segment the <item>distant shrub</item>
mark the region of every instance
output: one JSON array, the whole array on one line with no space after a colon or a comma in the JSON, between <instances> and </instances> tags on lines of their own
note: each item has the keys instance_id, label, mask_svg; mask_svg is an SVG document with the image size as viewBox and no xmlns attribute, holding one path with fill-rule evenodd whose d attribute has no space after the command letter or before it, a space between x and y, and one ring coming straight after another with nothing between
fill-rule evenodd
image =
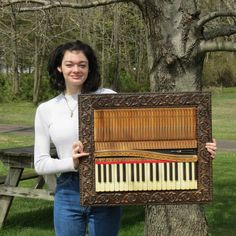
<instances>
[{"instance_id":1,"label":"distant shrub","mask_svg":"<svg viewBox=\"0 0 236 236\"><path fill-rule=\"evenodd\" d=\"M139 82L135 81L134 77L132 77L125 73L122 73L120 77L120 91L123 92L144 92L149 90L149 83L147 82L141 83L137 83Z\"/></svg>"},{"instance_id":2,"label":"distant shrub","mask_svg":"<svg viewBox=\"0 0 236 236\"><path fill-rule=\"evenodd\" d=\"M19 99L22 100L28 101L32 101L33 95L33 85L34 87L33 75L31 74L20 74L20 84Z\"/></svg>"},{"instance_id":3,"label":"distant shrub","mask_svg":"<svg viewBox=\"0 0 236 236\"><path fill-rule=\"evenodd\" d=\"M4 74L0 74L0 102L7 102L11 100L12 100L12 96L11 83L8 77Z\"/></svg>"},{"instance_id":4,"label":"distant shrub","mask_svg":"<svg viewBox=\"0 0 236 236\"><path fill-rule=\"evenodd\" d=\"M232 70L228 69L230 68L227 68L223 69L224 70L218 72L217 84L222 86L225 87L232 87L236 86L236 75L233 74Z\"/></svg>"},{"instance_id":5,"label":"distant shrub","mask_svg":"<svg viewBox=\"0 0 236 236\"><path fill-rule=\"evenodd\" d=\"M205 87L220 86L227 87L231 87L236 86L236 72L235 59L235 55L233 54L218 52L220 53L212 53L207 59L204 64L203 73L203 86Z\"/></svg>"}]
</instances>

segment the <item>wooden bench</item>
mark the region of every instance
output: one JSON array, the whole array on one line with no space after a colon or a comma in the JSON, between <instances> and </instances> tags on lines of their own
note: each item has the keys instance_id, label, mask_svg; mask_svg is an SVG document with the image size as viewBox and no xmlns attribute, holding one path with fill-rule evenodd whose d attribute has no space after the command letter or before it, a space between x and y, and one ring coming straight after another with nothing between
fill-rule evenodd
<instances>
[{"instance_id":1,"label":"wooden bench","mask_svg":"<svg viewBox=\"0 0 236 236\"><path fill-rule=\"evenodd\" d=\"M25 173L27 174L23 174L20 179L20 181L22 181L32 179L39 177L40 176L36 173ZM4 176L0 176L0 184L4 184L5 181L7 176L6 175Z\"/></svg>"},{"instance_id":2,"label":"wooden bench","mask_svg":"<svg viewBox=\"0 0 236 236\"><path fill-rule=\"evenodd\" d=\"M14 197L32 198L50 200L54 200L54 189L52 185L47 189L43 189L45 182L45 176L38 176L34 171L34 157L33 146L28 147L16 148L4 149L0 150L0 161L9 168L6 176L1 176L0 179L0 228L2 227L10 209ZM36 185L32 188L27 188L18 186L20 181L36 178L37 178ZM56 152L55 148L51 148L51 153L52 157L56 157ZM32 171L24 173L25 168L29 168L33 170Z\"/></svg>"}]
</instances>

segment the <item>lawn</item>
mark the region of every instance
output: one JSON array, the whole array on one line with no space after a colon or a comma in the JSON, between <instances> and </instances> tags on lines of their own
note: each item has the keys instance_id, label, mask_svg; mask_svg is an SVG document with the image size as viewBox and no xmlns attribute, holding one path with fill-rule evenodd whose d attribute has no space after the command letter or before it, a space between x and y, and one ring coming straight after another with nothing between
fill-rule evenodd
<instances>
[{"instance_id":1,"label":"lawn","mask_svg":"<svg viewBox=\"0 0 236 236\"><path fill-rule=\"evenodd\" d=\"M212 116L213 136L217 139L236 140L236 118L235 120L236 114L236 88L224 88L221 90L216 90L216 88L212 94Z\"/></svg>"},{"instance_id":2,"label":"lawn","mask_svg":"<svg viewBox=\"0 0 236 236\"><path fill-rule=\"evenodd\" d=\"M206 216L209 224L209 231L212 236L219 236L223 235L230 236L236 235L236 228L235 224L236 208L236 153L230 152L224 152L219 150L216 158L213 163L214 187L214 199L212 203L205 205ZM4 227L0 231L0 236L32 236L54 235L53 230L52 215L53 203L49 201L37 200L31 199L15 198ZM236 88L228 88L230 89L215 90L212 95L213 136L217 139L225 139L236 140ZM0 124L19 124L32 126L35 108L32 104L23 102L21 103L0 104ZM144 208L139 206L130 206L128 207L123 207L122 222L119 236L133 236L143 235L144 221ZM0 133L0 148L29 145L33 144L33 134L28 134L21 135L18 133ZM22 185L31 186L34 184L32 180L21 182ZM6 167L0 164L0 174L6 172Z\"/></svg>"}]
</instances>

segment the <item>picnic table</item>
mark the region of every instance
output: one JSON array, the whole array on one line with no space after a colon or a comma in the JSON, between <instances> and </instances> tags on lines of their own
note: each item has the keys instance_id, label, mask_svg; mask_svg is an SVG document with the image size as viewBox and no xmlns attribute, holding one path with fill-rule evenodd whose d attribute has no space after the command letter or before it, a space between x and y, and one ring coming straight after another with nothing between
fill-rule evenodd
<instances>
[{"instance_id":1,"label":"picnic table","mask_svg":"<svg viewBox=\"0 0 236 236\"><path fill-rule=\"evenodd\" d=\"M45 176L39 176L34 170L34 149L32 145L27 147L14 148L6 149L0 149L0 161L8 167L6 176L0 176L0 228L2 227L10 209L14 197L34 198L39 199L54 200L54 184L48 184L48 189L42 189L45 184ZM36 178L36 183L34 187L30 188L22 187L18 186L20 181L32 178ZM51 151L52 157L56 157L56 150L52 146Z\"/></svg>"}]
</instances>

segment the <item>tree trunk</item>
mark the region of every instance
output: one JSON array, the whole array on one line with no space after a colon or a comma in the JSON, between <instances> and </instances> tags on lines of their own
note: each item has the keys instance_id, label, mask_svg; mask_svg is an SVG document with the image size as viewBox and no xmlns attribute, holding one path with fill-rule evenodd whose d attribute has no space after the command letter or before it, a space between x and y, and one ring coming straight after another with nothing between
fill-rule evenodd
<instances>
[{"instance_id":1,"label":"tree trunk","mask_svg":"<svg viewBox=\"0 0 236 236\"><path fill-rule=\"evenodd\" d=\"M120 30L120 12L119 5L116 5L115 7L114 24L114 48L115 52L114 63L114 76L112 84L112 89L116 90L114 91L119 91L119 86L120 68L120 53L119 55L120 49L120 40L119 36Z\"/></svg>"},{"instance_id":2,"label":"tree trunk","mask_svg":"<svg viewBox=\"0 0 236 236\"><path fill-rule=\"evenodd\" d=\"M195 25L199 15L199 13L195 7L196 5L194 1L180 1L148 0L139 5L143 14L143 17L146 24L147 34L147 42L148 60L150 75L150 85L151 91L188 91L201 90L202 84L201 77L204 59L204 55L199 54L198 47L200 40L201 32L196 32Z\"/></svg>"},{"instance_id":3,"label":"tree trunk","mask_svg":"<svg viewBox=\"0 0 236 236\"><path fill-rule=\"evenodd\" d=\"M39 31L37 35L36 33L35 42L35 46L34 65L34 79L33 98L33 103L36 104L38 103L40 93L40 89L41 85L42 77L43 63L45 54L46 46L46 34L48 25L48 21L46 20L43 25L39 30L42 31L41 35ZM38 17L37 20L38 21L39 21Z\"/></svg>"},{"instance_id":4,"label":"tree trunk","mask_svg":"<svg viewBox=\"0 0 236 236\"><path fill-rule=\"evenodd\" d=\"M148 61L150 73L150 87L151 91L195 91L201 89L201 76L204 58L205 55L199 54L198 50L199 39L202 32L195 32L194 26L198 17L198 12L194 1L175 1L153 0L140 1L139 6L141 9L147 30ZM202 207L203 206L190 204L188 205L163 205L147 206L145 211L146 215L145 222L145 235L148 236L160 235L183 236L197 235L202 236L207 235L207 224Z\"/></svg>"},{"instance_id":5,"label":"tree trunk","mask_svg":"<svg viewBox=\"0 0 236 236\"><path fill-rule=\"evenodd\" d=\"M38 53L39 55L38 43L38 39L39 38L35 37L35 47L34 64L34 79L33 96L33 103L36 104L38 100L39 94L39 90L41 82L41 76L39 76L39 57Z\"/></svg>"},{"instance_id":6,"label":"tree trunk","mask_svg":"<svg viewBox=\"0 0 236 236\"><path fill-rule=\"evenodd\" d=\"M14 7L12 7L11 24L12 30L11 35L12 35L11 39L12 51L12 85L13 95L17 95L19 91L19 80L18 63L18 51L17 34L17 29L16 14L14 10Z\"/></svg>"},{"instance_id":7,"label":"tree trunk","mask_svg":"<svg viewBox=\"0 0 236 236\"><path fill-rule=\"evenodd\" d=\"M202 236L207 235L207 226L203 208L201 205L192 204L190 205L164 205L146 206L145 211L145 236L188 236Z\"/></svg>"}]
</instances>

